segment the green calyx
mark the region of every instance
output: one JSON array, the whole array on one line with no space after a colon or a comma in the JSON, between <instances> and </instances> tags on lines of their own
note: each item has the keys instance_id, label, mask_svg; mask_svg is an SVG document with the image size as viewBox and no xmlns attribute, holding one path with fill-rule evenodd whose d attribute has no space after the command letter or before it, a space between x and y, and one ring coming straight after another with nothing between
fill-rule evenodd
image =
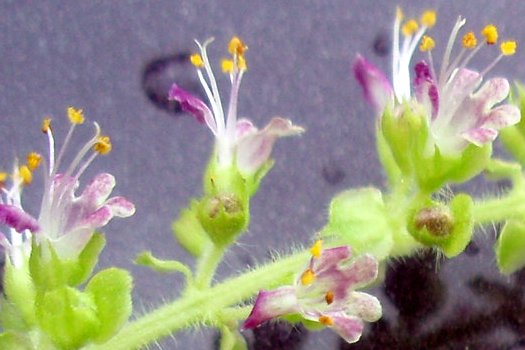
<instances>
[{"instance_id":1,"label":"green calyx","mask_svg":"<svg viewBox=\"0 0 525 350\"><path fill-rule=\"evenodd\" d=\"M207 232L210 239L217 245L222 246L227 245L234 241L236 237L244 231L248 225L249 220L248 201L243 201L233 193L221 193L214 196L208 196L202 199L199 204L199 208L197 216L203 228Z\"/></svg>"},{"instance_id":2,"label":"green calyx","mask_svg":"<svg viewBox=\"0 0 525 350\"><path fill-rule=\"evenodd\" d=\"M492 153L491 143L481 147L469 144L459 155L445 155L441 153L431 138L428 122L428 118L418 105L406 103L401 113L395 115L392 111L388 110L382 115L378 138L382 142L377 144L380 158L391 179L398 171L407 179L413 179L421 190L430 193L437 190L447 183L462 183L477 175L486 168Z\"/></svg>"},{"instance_id":3,"label":"green calyx","mask_svg":"<svg viewBox=\"0 0 525 350\"><path fill-rule=\"evenodd\" d=\"M127 320L131 313L131 299L132 279L127 271L114 268L103 270L92 276L94 268L105 242L102 234L94 233L90 241L78 256L67 259L60 258L49 241L33 242L30 257L24 264L13 266L8 260L4 278L5 298L2 302L1 325L4 331L0 337L0 344L11 344L22 336L32 346L27 349L75 349L91 342L103 342L113 336ZM86 286L83 290L77 287L87 282Z\"/></svg>"}]
</instances>

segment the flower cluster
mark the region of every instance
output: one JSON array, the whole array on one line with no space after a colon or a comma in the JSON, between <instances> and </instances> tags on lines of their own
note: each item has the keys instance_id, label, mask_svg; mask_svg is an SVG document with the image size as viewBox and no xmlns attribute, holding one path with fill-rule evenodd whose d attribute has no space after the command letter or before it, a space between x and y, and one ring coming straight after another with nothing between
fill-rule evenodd
<instances>
[{"instance_id":1,"label":"flower cluster","mask_svg":"<svg viewBox=\"0 0 525 350\"><path fill-rule=\"evenodd\" d=\"M209 39L202 44L196 42L201 52L191 56L191 62L197 69L198 76L210 103L211 109L200 99L174 84L169 93L169 99L178 101L183 109L193 115L198 121L207 125L216 138L216 156L219 166L225 168L235 164L239 171L245 176L255 174L269 159L275 140L279 137L294 135L304 132L303 128L293 125L290 120L277 117L273 118L265 128L258 130L249 119L237 119L238 92L243 75L247 69L246 61L244 56L247 46L238 37L234 37L229 41L228 50L232 59L224 59L221 66L224 73L228 73L231 83L231 91L226 119L221 99L213 71L207 56L207 47L214 39Z\"/></svg>"},{"instance_id":2,"label":"flower cluster","mask_svg":"<svg viewBox=\"0 0 525 350\"><path fill-rule=\"evenodd\" d=\"M433 64L432 51L436 44L433 38L425 33L436 23L436 12L425 10L419 22L414 19L405 20L402 11L398 8L393 31L392 85L381 71L359 55L355 59L353 68L356 78L362 87L366 98L380 116L386 109L397 115L401 114L407 103L414 109L422 109L427 118L430 134L426 147L426 154L432 155L436 146L443 155L455 156L459 154L470 144L480 146L492 142L497 136L499 129L517 123L520 119L520 111L516 106L500 103L508 96L510 88L506 78L493 78L482 84L483 78L503 57L513 55L518 44L510 39L499 44L500 52L496 59L480 72L466 68L474 56L483 48L494 46L498 41L498 28L490 23L479 32L484 40L479 40L474 31L469 31L462 36L461 41L462 48L456 56L452 55L454 45L461 29L466 23L465 18L459 17L452 30L445 49L439 72ZM410 65L412 57L419 45L419 50L428 54L428 62L422 61L415 64L415 78L411 89ZM404 37L403 44L399 43L401 33Z\"/></svg>"},{"instance_id":3,"label":"flower cluster","mask_svg":"<svg viewBox=\"0 0 525 350\"><path fill-rule=\"evenodd\" d=\"M351 260L351 249L347 246L341 246L322 250L321 241L317 241L311 248L312 257L308 266L296 280L294 285L281 287L271 291L259 291L253 310L242 326L246 329L253 328L264 322L273 318L289 314L298 314L307 320L319 323L331 328L349 343L358 341L363 329L363 321L373 322L381 318L381 307L378 299L366 293L354 291L355 289L369 285L377 276L378 266L377 260L369 255L363 255Z\"/></svg>"},{"instance_id":4,"label":"flower cluster","mask_svg":"<svg viewBox=\"0 0 525 350\"><path fill-rule=\"evenodd\" d=\"M45 119L42 126L42 132L46 134L49 142L49 160L43 162L45 167L44 190L40 212L37 219L24 211L21 201L22 188L32 182L33 171L42 163L42 156L32 151L27 157L27 164L20 166L16 165L12 175L12 184L10 189L5 187L6 173L1 174L3 198L0 198L0 223L9 227L8 236L2 234L0 243L6 250L14 266L23 262L22 258L30 252L32 234L37 243L48 242L60 259L75 259L90 240L95 230L106 225L114 217L127 217L133 215L135 209L133 204L123 197L108 198L115 184L115 179L111 174L105 173L98 174L77 198L75 191L79 185L79 178L97 156L110 152L112 146L108 136L102 136L98 124L94 123L95 135L81 147L78 153L63 172L59 172L67 147L71 140L76 126L84 122L83 111L71 107L67 110L71 126L64 142L58 153L55 155L55 142L51 127L51 119Z\"/></svg>"}]
</instances>

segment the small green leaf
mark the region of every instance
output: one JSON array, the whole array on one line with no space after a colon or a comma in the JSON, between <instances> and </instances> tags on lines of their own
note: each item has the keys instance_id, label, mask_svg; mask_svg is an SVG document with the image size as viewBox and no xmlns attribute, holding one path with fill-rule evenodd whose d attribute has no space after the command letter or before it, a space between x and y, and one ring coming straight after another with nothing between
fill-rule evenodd
<instances>
[{"instance_id":1,"label":"small green leaf","mask_svg":"<svg viewBox=\"0 0 525 350\"><path fill-rule=\"evenodd\" d=\"M173 222L172 229L176 239L183 248L195 257L202 255L204 248L209 244L210 239L197 218L198 202L199 201L193 200L190 204L189 208L182 210L179 217Z\"/></svg>"},{"instance_id":2,"label":"small green leaf","mask_svg":"<svg viewBox=\"0 0 525 350\"><path fill-rule=\"evenodd\" d=\"M137 256L135 260L136 264L144 266L149 267L160 273L179 272L184 274L187 279L192 280L192 273L190 268L186 265L178 261L174 260L162 260L154 257L150 251L144 251Z\"/></svg>"},{"instance_id":3,"label":"small green leaf","mask_svg":"<svg viewBox=\"0 0 525 350\"><path fill-rule=\"evenodd\" d=\"M109 268L99 272L91 279L86 288L86 293L92 296L93 301L96 306L96 312L100 325L93 339L97 342L104 342L116 333L128 319L132 311L132 301L131 297L132 283L132 278L128 271L116 268Z\"/></svg>"},{"instance_id":4,"label":"small green leaf","mask_svg":"<svg viewBox=\"0 0 525 350\"><path fill-rule=\"evenodd\" d=\"M506 222L501 232L495 247L498 266L501 272L508 275L525 266L525 222L520 220L513 220Z\"/></svg>"},{"instance_id":5,"label":"small green leaf","mask_svg":"<svg viewBox=\"0 0 525 350\"><path fill-rule=\"evenodd\" d=\"M103 234L95 232L88 243L79 255L77 261L74 261L69 276L68 284L72 286L77 286L85 282L91 275L98 261L99 256L105 245L106 241Z\"/></svg>"}]
</instances>

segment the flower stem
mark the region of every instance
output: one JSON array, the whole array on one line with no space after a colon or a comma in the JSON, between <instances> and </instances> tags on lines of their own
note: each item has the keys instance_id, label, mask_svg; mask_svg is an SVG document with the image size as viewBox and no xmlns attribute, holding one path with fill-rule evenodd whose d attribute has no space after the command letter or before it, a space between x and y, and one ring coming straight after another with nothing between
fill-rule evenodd
<instances>
[{"instance_id":1,"label":"flower stem","mask_svg":"<svg viewBox=\"0 0 525 350\"><path fill-rule=\"evenodd\" d=\"M199 260L196 273L195 281L195 285L198 289L202 289L206 288L210 286L214 275L217 268L222 259L223 255L225 251L225 247L219 246L210 242L208 246L206 247L203 256Z\"/></svg>"},{"instance_id":2,"label":"flower stem","mask_svg":"<svg viewBox=\"0 0 525 350\"><path fill-rule=\"evenodd\" d=\"M501 198L495 198L476 202L474 206L473 213L474 222L477 224L487 224L487 223L503 221L509 219L519 217L523 217L525 212L525 196L520 192L513 191L505 197Z\"/></svg>"},{"instance_id":3,"label":"flower stem","mask_svg":"<svg viewBox=\"0 0 525 350\"><path fill-rule=\"evenodd\" d=\"M303 251L257 268L251 271L230 279L213 287L200 292L189 293L177 300L161 307L128 324L117 334L107 342L103 344L94 344L83 348L87 350L126 350L139 349L153 341L169 335L198 321L206 321L217 316L223 309L236 304L252 296L263 288L271 288L292 276L306 264L309 252Z\"/></svg>"}]
</instances>

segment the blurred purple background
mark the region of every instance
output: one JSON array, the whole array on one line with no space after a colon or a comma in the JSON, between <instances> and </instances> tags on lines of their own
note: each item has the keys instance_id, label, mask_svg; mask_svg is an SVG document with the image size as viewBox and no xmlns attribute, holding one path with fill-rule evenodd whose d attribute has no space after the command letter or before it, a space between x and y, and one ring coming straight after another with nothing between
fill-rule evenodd
<instances>
[{"instance_id":1,"label":"blurred purple background","mask_svg":"<svg viewBox=\"0 0 525 350\"><path fill-rule=\"evenodd\" d=\"M361 92L350 73L350 63L358 51L389 72L389 45L396 4L390 1L230 1L8 1L0 2L0 106L1 168L10 169L14 159L34 150L45 151L46 140L39 130L43 116L53 115L56 138L62 140L67 129L65 110L70 105L83 108L87 119L100 122L104 132L112 137L114 151L107 157L100 157L83 178L84 185L93 174L105 170L117 176L117 193L135 201L137 212L131 219L113 221L106 229L108 243L99 267L114 265L131 269L135 279L134 302L137 315L177 296L183 283L179 275L159 275L131 263L138 252L150 249L156 256L190 262L190 256L171 239L171 222L192 196L200 195L201 176L212 146L212 134L188 116L161 108L153 102L173 80L199 93L195 71L182 58L195 50L193 39L203 40L212 36L216 39L209 49L211 60L216 63L226 54L225 47L231 35L239 35L250 47L246 55L249 69L241 86L239 114L263 126L274 114L288 117L308 130L304 136L280 141L274 152L276 164L252 201L252 220L249 231L229 253L218 274L223 277L257 262L265 261L273 251L284 252L308 242L316 231L324 225L329 199L344 188L371 185L382 187L383 179L375 154L373 113L361 97ZM438 22L432 33L438 45L436 51L439 56L457 15L468 17L467 27L476 30L489 23L498 24L501 36L520 40L524 35L525 1L478 1L400 2L407 16L417 16L426 8L438 9ZM491 245L493 234L480 233L475 254L465 254L437 270L446 283L445 301L439 312L426 319L427 327L437 324L443 314L473 300L470 280L480 274L506 282L496 271ZM158 345L165 349L213 349L213 331L199 330L182 334ZM518 48L518 55L503 60L489 75L506 74L509 78L525 80L525 54ZM309 334L302 349L337 349L339 340L330 332ZM32 214L38 209L38 180L27 190L25 206ZM483 50L471 65L481 70L498 54L496 50ZM378 288L377 293L385 303L386 319L395 324L398 314L391 300ZM503 328L491 336L511 344L517 336ZM224 97L229 93L228 78L218 74ZM487 308L491 305L481 300L470 307ZM76 141L92 132L84 127Z\"/></svg>"}]
</instances>

